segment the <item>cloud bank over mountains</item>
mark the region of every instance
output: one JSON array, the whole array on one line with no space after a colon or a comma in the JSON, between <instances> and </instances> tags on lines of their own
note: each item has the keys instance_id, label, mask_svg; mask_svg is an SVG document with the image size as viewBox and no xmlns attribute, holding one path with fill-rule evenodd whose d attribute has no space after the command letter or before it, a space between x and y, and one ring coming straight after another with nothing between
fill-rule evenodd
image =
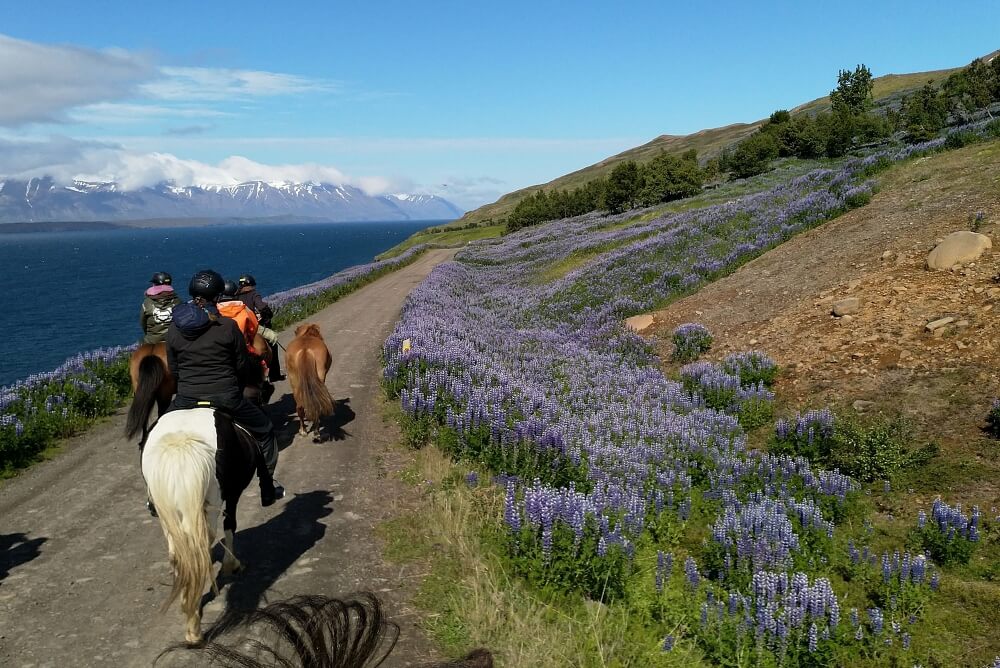
<instances>
[{"instance_id":1,"label":"cloud bank over mountains","mask_svg":"<svg viewBox=\"0 0 1000 668\"><path fill-rule=\"evenodd\" d=\"M308 162L300 164L265 164L236 154L212 164L159 151L138 151L116 142L74 138L62 135L25 136L29 130L53 126L66 130L91 124L138 123L152 119L223 120L232 113L219 108L215 103L249 101L260 98L337 92L338 83L276 72L223 68L158 66L152 56L118 49L95 50L71 46L40 44L0 35L0 129L7 129L0 134L0 177L23 178L50 176L60 183L70 183L75 180L115 182L129 191L169 181L179 186L207 184L231 185L248 181L320 182L355 186L374 196L414 185L404 179L346 174L334 166ZM191 123L162 131L163 136L189 136L210 130L210 125Z\"/></svg>"}]
</instances>

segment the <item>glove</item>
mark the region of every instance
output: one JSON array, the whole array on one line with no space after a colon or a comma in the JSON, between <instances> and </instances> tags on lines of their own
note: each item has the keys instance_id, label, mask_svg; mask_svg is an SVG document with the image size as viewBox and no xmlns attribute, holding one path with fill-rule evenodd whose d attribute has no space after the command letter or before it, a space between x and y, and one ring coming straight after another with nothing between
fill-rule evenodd
<instances>
[{"instance_id":1,"label":"glove","mask_svg":"<svg viewBox=\"0 0 1000 668\"><path fill-rule=\"evenodd\" d=\"M268 328L264 327L259 327L258 332L268 343L273 344L277 344L278 338L278 334L274 331Z\"/></svg>"}]
</instances>

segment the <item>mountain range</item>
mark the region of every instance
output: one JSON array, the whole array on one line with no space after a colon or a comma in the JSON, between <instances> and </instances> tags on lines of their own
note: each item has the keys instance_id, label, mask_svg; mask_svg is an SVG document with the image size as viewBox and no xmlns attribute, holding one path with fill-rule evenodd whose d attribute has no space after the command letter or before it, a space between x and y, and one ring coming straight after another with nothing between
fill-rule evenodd
<instances>
[{"instance_id":1,"label":"mountain range","mask_svg":"<svg viewBox=\"0 0 1000 668\"><path fill-rule=\"evenodd\" d=\"M108 222L168 219L180 222L184 219L227 218L251 219L283 216L336 222L349 221L450 220L461 216L463 211L447 200L433 195L403 194L369 195L354 186L325 183L300 183L253 181L232 185L214 185L178 186L168 183L126 191L113 182L96 182L76 181L68 185L59 184L49 176L25 180L9 179L0 181L0 223L104 221Z\"/></svg>"}]
</instances>

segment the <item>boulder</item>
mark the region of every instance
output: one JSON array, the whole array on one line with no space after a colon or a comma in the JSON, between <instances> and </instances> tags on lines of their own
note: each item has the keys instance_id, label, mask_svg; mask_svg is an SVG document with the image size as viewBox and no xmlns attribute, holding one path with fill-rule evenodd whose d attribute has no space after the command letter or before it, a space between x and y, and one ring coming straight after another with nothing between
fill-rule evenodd
<instances>
[{"instance_id":1,"label":"boulder","mask_svg":"<svg viewBox=\"0 0 1000 668\"><path fill-rule=\"evenodd\" d=\"M840 317L857 313L860 309L860 298L852 297L835 302L832 309L832 313L836 316Z\"/></svg>"},{"instance_id":2,"label":"boulder","mask_svg":"<svg viewBox=\"0 0 1000 668\"><path fill-rule=\"evenodd\" d=\"M649 328L653 324L654 320L653 316L649 314L643 314L639 315L633 316L625 320L626 326L639 333Z\"/></svg>"},{"instance_id":3,"label":"boulder","mask_svg":"<svg viewBox=\"0 0 1000 668\"><path fill-rule=\"evenodd\" d=\"M932 332L938 330L947 325L955 321L955 317L947 317L941 318L930 322L925 326L926 330Z\"/></svg>"},{"instance_id":4,"label":"boulder","mask_svg":"<svg viewBox=\"0 0 1000 668\"><path fill-rule=\"evenodd\" d=\"M969 231L959 231L948 235L930 252L927 258L927 268L934 270L948 270L960 265L973 261L980 257L984 251L992 248L992 241L985 235Z\"/></svg>"}]
</instances>

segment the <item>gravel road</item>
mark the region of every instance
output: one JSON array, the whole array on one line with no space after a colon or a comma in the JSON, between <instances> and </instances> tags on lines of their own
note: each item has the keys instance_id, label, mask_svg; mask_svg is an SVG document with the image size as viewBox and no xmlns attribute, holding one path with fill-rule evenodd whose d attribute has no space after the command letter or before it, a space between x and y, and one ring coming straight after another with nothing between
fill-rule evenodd
<instances>
[{"instance_id":1,"label":"gravel road","mask_svg":"<svg viewBox=\"0 0 1000 668\"><path fill-rule=\"evenodd\" d=\"M419 620L408 602L420 574L382 561L373 527L407 503L407 491L389 474L394 464L392 445L399 441L398 427L385 417L380 386L380 346L391 331L405 297L436 265L453 257L453 250L430 250L413 263L344 298L307 320L319 324L334 361L326 383L339 404L338 414L324 425L327 439L318 443L296 434L297 422L287 382L278 383L270 409L283 449L276 476L288 490L286 498L271 508L261 509L255 481L244 495L239 510L236 552L248 570L224 585L219 596L205 605L206 628L228 609L251 608L298 593L317 593L340 596L364 589L377 592L403 631L388 665L407 666L437 657L415 623ZM146 513L136 445L123 439L124 409L66 445L58 456L0 485L0 667L149 666L165 647L183 638L183 619L176 603L164 614L159 613L170 583L164 538L155 520ZM292 327L279 337L285 345L293 337Z\"/></svg>"}]
</instances>

